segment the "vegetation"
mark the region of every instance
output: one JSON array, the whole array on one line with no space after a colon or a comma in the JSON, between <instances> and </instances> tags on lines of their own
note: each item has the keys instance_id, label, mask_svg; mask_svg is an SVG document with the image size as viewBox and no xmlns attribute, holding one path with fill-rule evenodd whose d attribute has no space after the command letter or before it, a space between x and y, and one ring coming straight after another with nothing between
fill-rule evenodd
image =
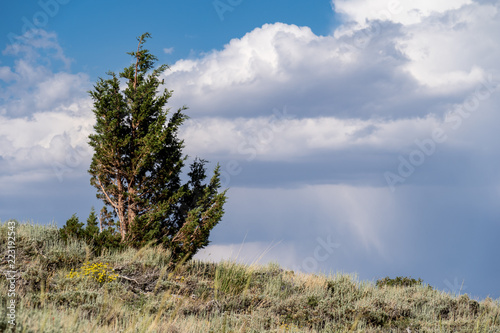
<instances>
[{"instance_id":1,"label":"vegetation","mask_svg":"<svg viewBox=\"0 0 500 333\"><path fill-rule=\"evenodd\" d=\"M383 283L359 282L353 276L342 274L328 276L307 274L283 270L276 263L265 266L238 264L234 262L212 263L190 260L171 267L171 252L161 246L146 246L139 249L131 248L97 251L83 239L62 239L60 230L54 225L19 224L16 228L16 280L17 306L15 332L215 332L468 332L500 332L500 300L485 299L479 302L464 295L451 295L418 283ZM0 331L10 331L6 319L7 285L4 272L9 269L3 260L0 265ZM0 248L7 248L8 227L0 223Z\"/></svg>"},{"instance_id":2,"label":"vegetation","mask_svg":"<svg viewBox=\"0 0 500 333\"><path fill-rule=\"evenodd\" d=\"M124 243L122 243L120 235L114 228L110 227L100 230L97 226L97 219L94 208L92 208L85 227L83 229L84 223L80 222L79 218L74 214L59 231L61 240L66 243L70 241L75 241L82 240L91 247L96 254L101 254L104 249L111 250L122 249L126 247Z\"/></svg>"},{"instance_id":3,"label":"vegetation","mask_svg":"<svg viewBox=\"0 0 500 333\"><path fill-rule=\"evenodd\" d=\"M196 158L189 168L187 183L181 184L181 173L187 157L182 155L183 143L177 136L178 129L188 117L183 112L186 106L169 115L169 109L165 107L173 92L166 89L159 91L162 82L158 77L169 67L165 64L155 68L156 57L143 47L145 40L151 36L147 33L139 37L137 51L128 53L135 60L118 75L110 71L108 79L99 79L90 94L94 102L93 111L96 117L95 132L89 136L89 144L95 150L89 170L91 176L90 183L97 188L97 197L103 200L105 206L101 212L101 225L116 230L122 244L132 245L138 248L152 242L170 250L173 261L190 259L200 248L208 245L209 233L222 218L226 191L219 193L220 183L220 167L216 167L212 177L206 184L205 160ZM117 222L113 221L106 207L110 208ZM122 90L121 83L126 83L126 88Z\"/></svg>"},{"instance_id":4,"label":"vegetation","mask_svg":"<svg viewBox=\"0 0 500 333\"><path fill-rule=\"evenodd\" d=\"M111 282L117 279L119 275L113 272L113 270L110 264L105 264L98 262L93 264L86 262L76 271L72 269L66 276L66 278L71 279L76 279L84 277L92 279L102 284L107 282Z\"/></svg>"},{"instance_id":5,"label":"vegetation","mask_svg":"<svg viewBox=\"0 0 500 333\"><path fill-rule=\"evenodd\" d=\"M409 287L417 285L422 285L424 280L420 279L416 280L412 278L406 277L397 277L393 279L389 278L390 277L385 277L385 278L377 280L376 282L376 286L379 287L386 286L393 287L400 286L405 287Z\"/></svg>"}]
</instances>

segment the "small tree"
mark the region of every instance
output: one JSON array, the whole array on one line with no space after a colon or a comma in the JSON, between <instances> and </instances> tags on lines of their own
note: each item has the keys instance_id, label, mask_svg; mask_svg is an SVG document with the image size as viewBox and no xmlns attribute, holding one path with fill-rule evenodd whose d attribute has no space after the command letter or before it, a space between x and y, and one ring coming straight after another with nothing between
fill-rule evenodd
<instances>
[{"instance_id":1,"label":"small tree","mask_svg":"<svg viewBox=\"0 0 500 333\"><path fill-rule=\"evenodd\" d=\"M82 240L92 247L96 254L100 254L104 248L109 249L119 249L123 247L117 234L112 229L108 228L101 231L99 230L97 218L94 208L92 206L85 228L82 228L84 224L80 222L78 217L74 213L72 216L60 230L61 239L66 242L70 240Z\"/></svg>"},{"instance_id":2,"label":"small tree","mask_svg":"<svg viewBox=\"0 0 500 333\"><path fill-rule=\"evenodd\" d=\"M85 233L85 237L87 242L89 242L93 239L97 238L99 234L99 230L97 216L94 207L92 207L88 219L87 217L87 221L84 233Z\"/></svg>"},{"instance_id":3,"label":"small tree","mask_svg":"<svg viewBox=\"0 0 500 333\"><path fill-rule=\"evenodd\" d=\"M66 242L71 239L83 239L84 237L84 231L82 228L84 224L80 222L76 214L73 214L66 222L66 224L59 230L60 234L62 240Z\"/></svg>"},{"instance_id":4,"label":"small tree","mask_svg":"<svg viewBox=\"0 0 500 333\"><path fill-rule=\"evenodd\" d=\"M156 58L143 48L144 41L151 36L147 33L140 37L137 51L129 53L135 62L118 75L109 71L110 79L100 79L90 93L94 101L94 113L96 117L95 133L89 136L89 143L95 150L90 168L91 184L97 188L97 197L110 207L117 218L117 227L123 243L139 246L152 241L171 249L174 259L191 257L198 250L208 244L209 231L221 220L227 191L220 192L220 169L218 165L209 183L205 184L205 161L197 158L192 164L188 182L181 185L181 174L186 158L182 153L183 143L177 136L178 129L187 118L183 113L186 107L181 108L168 117L169 109L164 108L173 91L164 89L160 94L158 88L163 82L158 78L169 66L164 65L154 68ZM125 80L126 87L122 92L119 77Z\"/></svg>"}]
</instances>

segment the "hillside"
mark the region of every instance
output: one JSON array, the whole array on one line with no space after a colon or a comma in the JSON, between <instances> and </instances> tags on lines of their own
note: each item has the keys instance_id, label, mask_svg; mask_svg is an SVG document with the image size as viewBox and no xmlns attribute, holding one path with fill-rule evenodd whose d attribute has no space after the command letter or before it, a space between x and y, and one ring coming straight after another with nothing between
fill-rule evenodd
<instances>
[{"instance_id":1,"label":"hillside","mask_svg":"<svg viewBox=\"0 0 500 333\"><path fill-rule=\"evenodd\" d=\"M192 260L169 271L169 253L159 248L128 249L96 256L84 242L76 241L65 244L60 240L58 229L52 225L47 226L20 224L9 231L15 232L15 241L8 242L9 226L4 222L0 227L0 245L5 254L0 264L1 282L0 331L11 331L8 314L8 306L14 297L9 296L9 283L15 281L15 332L262 332L500 332L500 301L488 299L479 302L464 295L454 296L420 284L407 287L377 286L369 282L360 282L350 275L338 274L331 276L304 274L284 270L274 264L265 266L237 264L233 262L211 263ZM9 275L8 245L16 254L16 275Z\"/></svg>"}]
</instances>

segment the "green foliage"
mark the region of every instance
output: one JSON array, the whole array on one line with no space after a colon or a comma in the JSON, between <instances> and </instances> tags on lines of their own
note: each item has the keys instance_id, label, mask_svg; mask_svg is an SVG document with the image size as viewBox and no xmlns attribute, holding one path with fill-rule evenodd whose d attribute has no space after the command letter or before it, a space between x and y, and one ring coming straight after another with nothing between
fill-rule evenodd
<instances>
[{"instance_id":1,"label":"green foliage","mask_svg":"<svg viewBox=\"0 0 500 333\"><path fill-rule=\"evenodd\" d=\"M219 264L216 270L215 275L214 281L215 297L217 298L223 295L233 295L241 293L248 288L251 281L251 274L248 274L247 269L243 265L237 264L233 262L224 262Z\"/></svg>"},{"instance_id":2,"label":"green foliage","mask_svg":"<svg viewBox=\"0 0 500 333\"><path fill-rule=\"evenodd\" d=\"M123 245L120 241L119 235L111 228L107 228L100 232L99 231L98 223L94 208L92 207L89 217L88 217L86 226L83 228L84 224L80 222L78 217L74 213L72 216L60 230L60 234L61 240L67 243L72 240L79 240L83 241L91 247L95 252L100 254L105 249L111 250L123 248Z\"/></svg>"},{"instance_id":3,"label":"green foliage","mask_svg":"<svg viewBox=\"0 0 500 333\"><path fill-rule=\"evenodd\" d=\"M307 300L307 303L309 307L314 308L318 306L319 302L319 300L317 296L313 295L311 296L309 296Z\"/></svg>"},{"instance_id":4,"label":"green foliage","mask_svg":"<svg viewBox=\"0 0 500 333\"><path fill-rule=\"evenodd\" d=\"M96 215L94 207L92 207L91 210L89 217L88 216L85 229L84 231L86 241L90 241L97 238L99 233L99 229L97 215Z\"/></svg>"},{"instance_id":5,"label":"green foliage","mask_svg":"<svg viewBox=\"0 0 500 333\"><path fill-rule=\"evenodd\" d=\"M92 238L90 243L93 247L96 253L102 253L103 249L114 250L121 249L125 247L120 240L120 235L113 230L109 229L104 229L104 230L93 238Z\"/></svg>"},{"instance_id":6,"label":"green foliage","mask_svg":"<svg viewBox=\"0 0 500 333\"><path fill-rule=\"evenodd\" d=\"M417 285L422 285L423 281L422 279L415 280L415 279L407 277L397 277L393 279L389 278L390 277L385 277L385 278L377 280L376 282L376 286L379 287L387 286L392 287L411 287Z\"/></svg>"},{"instance_id":7,"label":"green foliage","mask_svg":"<svg viewBox=\"0 0 500 333\"><path fill-rule=\"evenodd\" d=\"M175 236L171 239L164 239L162 243L172 251L173 258L178 258L184 260L189 260L199 249L203 248L209 244L209 236L210 232L218 223L221 219L224 213L223 206L226 201L226 191L218 193L220 186L220 167L218 164L208 185L201 182L206 178L204 165L207 161L196 159L191 166L191 171L188 175L190 179L187 184L182 187L181 191L182 195L179 202L180 204L176 212L176 220L182 223L175 223L181 228L175 228ZM168 223L164 223L160 226L163 231L160 235L171 232L173 227Z\"/></svg>"},{"instance_id":8,"label":"green foliage","mask_svg":"<svg viewBox=\"0 0 500 333\"><path fill-rule=\"evenodd\" d=\"M117 220L116 228L122 243L138 248L152 242L171 250L173 262L178 262L189 259L200 249L208 244L209 233L221 219L224 212L223 208L226 198L226 191L219 193L220 183L220 166L216 167L212 178L206 183L205 160L196 158L191 165L187 183L181 185L181 173L187 157L182 154L184 143L177 135L178 129L188 117L183 112L188 108L182 107L170 115L166 105L173 92L166 89L160 90L160 75L169 67L165 64L155 68L156 57L143 47L145 40L151 36L147 33L140 36L137 51L127 53L134 58L133 63L117 75L110 71L108 79L99 79L90 94L94 102L93 111L96 117L95 132L89 136L89 143L95 150L89 170L91 184L97 188L97 195L112 211ZM120 89L120 78L127 80L126 89Z\"/></svg>"},{"instance_id":9,"label":"green foliage","mask_svg":"<svg viewBox=\"0 0 500 333\"><path fill-rule=\"evenodd\" d=\"M60 231L61 238L63 241L67 241L71 239L84 239L85 235L85 232L83 228L82 228L84 224L79 222L79 220L75 213L66 222L66 223Z\"/></svg>"}]
</instances>

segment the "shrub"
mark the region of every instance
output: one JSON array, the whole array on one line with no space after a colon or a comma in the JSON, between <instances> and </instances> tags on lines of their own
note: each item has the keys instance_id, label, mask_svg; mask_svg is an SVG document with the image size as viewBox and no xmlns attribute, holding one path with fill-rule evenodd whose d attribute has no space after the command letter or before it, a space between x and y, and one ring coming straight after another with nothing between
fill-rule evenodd
<instances>
[{"instance_id":1,"label":"shrub","mask_svg":"<svg viewBox=\"0 0 500 333\"><path fill-rule=\"evenodd\" d=\"M238 264L234 262L223 262L218 265L216 270L214 279L214 283L216 298L220 294L231 294L235 295L241 293L248 288L251 281L251 275L247 273L247 269L242 265Z\"/></svg>"},{"instance_id":2,"label":"shrub","mask_svg":"<svg viewBox=\"0 0 500 333\"><path fill-rule=\"evenodd\" d=\"M389 278L390 277L385 277L385 278L377 280L376 282L376 286L379 287L387 286L392 287L397 287L395 286L404 287L411 287L417 285L422 285L423 281L422 279L415 280L415 279L407 277L397 277L393 279Z\"/></svg>"},{"instance_id":3,"label":"shrub","mask_svg":"<svg viewBox=\"0 0 500 333\"><path fill-rule=\"evenodd\" d=\"M75 213L73 214L70 219L67 220L66 223L60 231L60 236L62 240L67 242L68 240L73 239L83 239L84 237L83 223L79 222L79 220Z\"/></svg>"},{"instance_id":4,"label":"shrub","mask_svg":"<svg viewBox=\"0 0 500 333\"><path fill-rule=\"evenodd\" d=\"M84 223L80 222L76 214L73 214L71 218L67 220L65 225L59 231L61 240L67 243L72 240L81 240L90 245L96 254L96 255L100 255L104 249L121 249L125 246L120 241L120 235L115 232L111 229L107 228L99 232L99 228L97 225L97 218L93 206L88 217L86 227L83 229Z\"/></svg>"},{"instance_id":5,"label":"shrub","mask_svg":"<svg viewBox=\"0 0 500 333\"><path fill-rule=\"evenodd\" d=\"M87 277L96 281L102 284L116 280L119 274L114 273L112 268L109 264L99 263L92 263L86 262L76 271L72 269L66 276L66 278L70 279L82 277Z\"/></svg>"}]
</instances>

